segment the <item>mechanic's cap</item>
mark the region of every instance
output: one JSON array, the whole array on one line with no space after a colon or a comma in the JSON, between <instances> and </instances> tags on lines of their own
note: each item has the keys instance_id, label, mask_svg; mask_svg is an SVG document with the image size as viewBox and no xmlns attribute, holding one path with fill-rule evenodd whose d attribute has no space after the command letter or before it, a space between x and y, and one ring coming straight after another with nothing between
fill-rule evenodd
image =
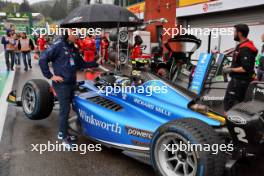
<instances>
[{"instance_id":1,"label":"mechanic's cap","mask_svg":"<svg viewBox=\"0 0 264 176\"><path fill-rule=\"evenodd\" d=\"M240 33L244 36L242 37L247 37L249 33L249 28L247 24L237 24L239 25L235 25L234 28L235 28L237 32L242 32Z\"/></svg>"}]
</instances>

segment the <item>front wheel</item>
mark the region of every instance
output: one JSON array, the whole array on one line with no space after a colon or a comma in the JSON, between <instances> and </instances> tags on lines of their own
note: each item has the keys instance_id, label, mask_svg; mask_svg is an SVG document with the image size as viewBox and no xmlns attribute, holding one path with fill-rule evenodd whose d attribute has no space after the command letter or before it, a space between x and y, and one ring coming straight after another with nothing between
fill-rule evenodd
<instances>
[{"instance_id":1,"label":"front wheel","mask_svg":"<svg viewBox=\"0 0 264 176\"><path fill-rule=\"evenodd\" d=\"M197 176L195 175L204 176L222 176L224 169L224 160L220 152L215 155L210 152L201 150L196 150L196 148L185 148L192 146L189 144L197 144L197 146L212 145L221 143L220 138L216 134L212 127L198 120L186 118L170 122L164 125L158 129L155 133L151 143L151 149L150 149L152 165L159 175L166 176Z\"/></svg>"},{"instance_id":2,"label":"front wheel","mask_svg":"<svg viewBox=\"0 0 264 176\"><path fill-rule=\"evenodd\" d=\"M53 109L54 103L54 97L50 90L50 86L48 82L44 80L36 79L34 79L29 81L24 85L21 98L23 110L26 117L32 120L39 120L47 118L51 113Z\"/></svg>"}]
</instances>

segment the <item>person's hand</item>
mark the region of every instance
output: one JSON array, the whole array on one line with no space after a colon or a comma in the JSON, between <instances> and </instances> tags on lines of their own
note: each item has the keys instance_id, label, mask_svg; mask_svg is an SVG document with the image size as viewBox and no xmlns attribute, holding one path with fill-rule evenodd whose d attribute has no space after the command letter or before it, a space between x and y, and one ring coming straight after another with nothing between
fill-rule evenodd
<instances>
[{"instance_id":1,"label":"person's hand","mask_svg":"<svg viewBox=\"0 0 264 176\"><path fill-rule=\"evenodd\" d=\"M230 67L224 67L223 70L223 74L228 74L232 72L232 68Z\"/></svg>"},{"instance_id":2,"label":"person's hand","mask_svg":"<svg viewBox=\"0 0 264 176\"><path fill-rule=\"evenodd\" d=\"M51 79L53 81L57 83L59 83L63 82L63 78L59 76L54 75Z\"/></svg>"}]
</instances>

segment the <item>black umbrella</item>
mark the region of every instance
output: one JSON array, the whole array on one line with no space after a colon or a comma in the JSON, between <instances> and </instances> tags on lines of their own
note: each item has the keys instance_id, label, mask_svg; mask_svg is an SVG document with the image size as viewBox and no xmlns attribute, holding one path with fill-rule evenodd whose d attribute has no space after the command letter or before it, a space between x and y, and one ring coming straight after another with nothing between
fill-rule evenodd
<instances>
[{"instance_id":1,"label":"black umbrella","mask_svg":"<svg viewBox=\"0 0 264 176\"><path fill-rule=\"evenodd\" d=\"M82 6L76 9L68 15L64 21L62 22L61 27L68 28L108 28L125 27L129 27L136 26L142 24L142 21L136 16L131 12L126 9L119 6L112 5L108 4L94 4L92 5L88 5Z\"/></svg>"}]
</instances>

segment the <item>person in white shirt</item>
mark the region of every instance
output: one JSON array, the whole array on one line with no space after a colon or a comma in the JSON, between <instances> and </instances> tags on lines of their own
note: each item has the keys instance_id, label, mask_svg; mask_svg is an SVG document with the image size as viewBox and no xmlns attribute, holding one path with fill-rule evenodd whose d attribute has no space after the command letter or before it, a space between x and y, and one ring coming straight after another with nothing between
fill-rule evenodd
<instances>
[{"instance_id":1,"label":"person in white shirt","mask_svg":"<svg viewBox=\"0 0 264 176\"><path fill-rule=\"evenodd\" d=\"M29 38L27 37L26 33L22 33L21 37L18 44L18 49L21 51L24 65L24 70L27 71L28 71L29 67L30 69L32 68L31 61L31 51L34 50L34 45L33 41Z\"/></svg>"},{"instance_id":2,"label":"person in white shirt","mask_svg":"<svg viewBox=\"0 0 264 176\"><path fill-rule=\"evenodd\" d=\"M18 48L19 38L20 40L20 35L17 33L14 34L15 43L16 43L14 51L14 60L16 61L14 61L17 66L20 66L21 64L21 52Z\"/></svg>"}]
</instances>

